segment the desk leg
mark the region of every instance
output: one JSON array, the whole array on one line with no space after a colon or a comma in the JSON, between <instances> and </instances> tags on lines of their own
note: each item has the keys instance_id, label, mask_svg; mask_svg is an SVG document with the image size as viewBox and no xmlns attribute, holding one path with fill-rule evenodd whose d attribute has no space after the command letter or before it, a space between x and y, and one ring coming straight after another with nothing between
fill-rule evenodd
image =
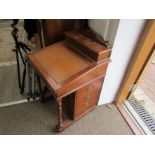
<instances>
[{"instance_id":1,"label":"desk leg","mask_svg":"<svg viewBox=\"0 0 155 155\"><path fill-rule=\"evenodd\" d=\"M58 131L61 131L62 126L63 128L63 124L62 111L62 99L58 99L57 101L58 105Z\"/></svg>"}]
</instances>

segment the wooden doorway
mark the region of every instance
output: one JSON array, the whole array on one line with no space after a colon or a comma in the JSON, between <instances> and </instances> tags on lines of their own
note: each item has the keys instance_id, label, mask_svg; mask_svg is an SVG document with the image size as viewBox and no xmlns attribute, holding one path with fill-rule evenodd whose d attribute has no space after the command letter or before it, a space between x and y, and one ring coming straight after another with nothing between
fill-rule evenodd
<instances>
[{"instance_id":1,"label":"wooden doorway","mask_svg":"<svg viewBox=\"0 0 155 155\"><path fill-rule=\"evenodd\" d=\"M135 51L134 50L134 55L133 55L127 70L126 74L119 91L115 101L115 103L120 110L121 112L122 110L122 103L130 97L132 93L132 89L137 87L138 84L142 73L151 56L155 48L155 20L147 20L146 24L143 31L141 35ZM133 125L133 122L132 124L132 128L135 128L136 125ZM129 122L131 122L131 121L132 120L128 119Z\"/></svg>"}]
</instances>

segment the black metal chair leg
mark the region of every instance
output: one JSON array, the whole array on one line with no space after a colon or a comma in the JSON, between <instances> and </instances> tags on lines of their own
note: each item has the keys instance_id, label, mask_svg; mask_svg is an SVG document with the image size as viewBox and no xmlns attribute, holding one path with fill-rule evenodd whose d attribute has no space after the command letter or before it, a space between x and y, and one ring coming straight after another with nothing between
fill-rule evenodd
<instances>
[{"instance_id":1,"label":"black metal chair leg","mask_svg":"<svg viewBox=\"0 0 155 155\"><path fill-rule=\"evenodd\" d=\"M40 79L38 75L36 75L38 84L39 92L39 96L41 103L43 101L42 90Z\"/></svg>"},{"instance_id":2,"label":"black metal chair leg","mask_svg":"<svg viewBox=\"0 0 155 155\"><path fill-rule=\"evenodd\" d=\"M21 94L25 93L24 92L25 87L25 83L26 71L26 66L24 64L24 68L22 80L22 85Z\"/></svg>"},{"instance_id":3,"label":"black metal chair leg","mask_svg":"<svg viewBox=\"0 0 155 155\"><path fill-rule=\"evenodd\" d=\"M25 88L25 83L27 83L27 99L30 100L30 98L36 99L34 98L37 96L39 95L35 89L35 84L36 84L35 80L35 76L34 72L27 59L27 53L33 52L31 50L25 43L21 42L18 41L18 28L16 26L18 22L18 20L13 20L12 27L13 28L12 32L12 36L15 42L16 48L14 51L16 52L17 67L18 83L21 95L22 94L24 94ZM42 99L42 95L41 84L39 77L37 77L40 98ZM23 66L24 64L24 68L20 68L21 63ZM26 80L27 77L27 82L25 82Z\"/></svg>"},{"instance_id":4,"label":"black metal chair leg","mask_svg":"<svg viewBox=\"0 0 155 155\"><path fill-rule=\"evenodd\" d=\"M28 102L30 100L31 96L31 91L30 86L31 88L30 77L30 66L28 62L27 64L27 71L28 75L27 73L28 86L28 94L27 92L28 98L27 96Z\"/></svg>"},{"instance_id":5,"label":"black metal chair leg","mask_svg":"<svg viewBox=\"0 0 155 155\"><path fill-rule=\"evenodd\" d=\"M21 81L20 71L19 60L18 49L16 49L16 53L17 67L17 71L18 79L18 83L20 90L22 88Z\"/></svg>"}]
</instances>

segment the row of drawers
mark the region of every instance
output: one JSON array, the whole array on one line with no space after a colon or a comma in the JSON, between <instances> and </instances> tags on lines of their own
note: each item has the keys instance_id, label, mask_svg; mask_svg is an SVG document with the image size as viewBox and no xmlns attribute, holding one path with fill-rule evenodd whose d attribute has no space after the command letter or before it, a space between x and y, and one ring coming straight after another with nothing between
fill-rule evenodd
<instances>
[{"instance_id":1,"label":"row of drawers","mask_svg":"<svg viewBox=\"0 0 155 155\"><path fill-rule=\"evenodd\" d=\"M86 86L82 88L77 91L75 97L74 114L74 120L77 116L78 117L84 113L88 111L94 107L95 107L97 103L99 98L100 92L102 85L103 81L103 77L102 79L97 80Z\"/></svg>"}]
</instances>

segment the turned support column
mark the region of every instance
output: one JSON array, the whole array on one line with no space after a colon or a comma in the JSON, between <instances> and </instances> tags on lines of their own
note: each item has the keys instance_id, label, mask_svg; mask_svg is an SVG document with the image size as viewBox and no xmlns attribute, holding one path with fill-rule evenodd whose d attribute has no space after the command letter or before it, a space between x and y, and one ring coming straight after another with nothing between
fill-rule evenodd
<instances>
[{"instance_id":1,"label":"turned support column","mask_svg":"<svg viewBox=\"0 0 155 155\"><path fill-rule=\"evenodd\" d=\"M58 108L58 130L59 130L63 127L63 123L62 112L62 98L58 98L57 100Z\"/></svg>"}]
</instances>

